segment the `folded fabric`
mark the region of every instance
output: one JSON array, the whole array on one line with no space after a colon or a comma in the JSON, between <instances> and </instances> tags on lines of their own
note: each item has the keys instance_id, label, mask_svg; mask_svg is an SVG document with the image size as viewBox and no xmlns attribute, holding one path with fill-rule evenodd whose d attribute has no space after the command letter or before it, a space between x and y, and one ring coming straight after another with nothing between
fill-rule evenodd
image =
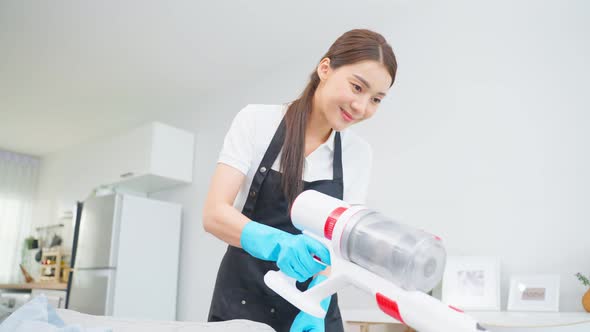
<instances>
[{"instance_id":1,"label":"folded fabric","mask_svg":"<svg viewBox=\"0 0 590 332\"><path fill-rule=\"evenodd\" d=\"M47 299L43 294L36 297L18 309L7 318L0 324L0 332L112 332L111 328L84 328L78 325L66 325L63 321L57 314L54 308L48 304Z\"/></svg>"}]
</instances>

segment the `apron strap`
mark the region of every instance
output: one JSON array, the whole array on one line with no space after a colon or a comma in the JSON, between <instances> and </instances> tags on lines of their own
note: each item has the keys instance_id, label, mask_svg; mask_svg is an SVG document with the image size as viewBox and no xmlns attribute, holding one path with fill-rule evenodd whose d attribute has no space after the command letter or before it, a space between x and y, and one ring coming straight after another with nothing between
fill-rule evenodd
<instances>
[{"instance_id":1,"label":"apron strap","mask_svg":"<svg viewBox=\"0 0 590 332\"><path fill-rule=\"evenodd\" d=\"M336 132L334 140L334 146L333 169L333 180L335 180L342 181L343 177L342 158L341 143L341 139L340 132Z\"/></svg>"},{"instance_id":2,"label":"apron strap","mask_svg":"<svg viewBox=\"0 0 590 332\"><path fill-rule=\"evenodd\" d=\"M258 196L258 194L267 175L271 169L274 162L278 156L282 148L286 133L286 123L285 118L283 118L272 139L253 178L249 191L248 196L243 208L242 213L250 218L254 210ZM341 146L341 139L340 132L336 132L334 140L333 174L333 180L339 181L343 181L342 155Z\"/></svg>"},{"instance_id":3,"label":"apron strap","mask_svg":"<svg viewBox=\"0 0 590 332\"><path fill-rule=\"evenodd\" d=\"M273 164L281 150L283 145L286 133L286 125L285 118L283 118L272 139L253 178L249 191L248 196L242 211L243 214L250 218L254 210L258 196L258 194L267 175L270 171Z\"/></svg>"}]
</instances>

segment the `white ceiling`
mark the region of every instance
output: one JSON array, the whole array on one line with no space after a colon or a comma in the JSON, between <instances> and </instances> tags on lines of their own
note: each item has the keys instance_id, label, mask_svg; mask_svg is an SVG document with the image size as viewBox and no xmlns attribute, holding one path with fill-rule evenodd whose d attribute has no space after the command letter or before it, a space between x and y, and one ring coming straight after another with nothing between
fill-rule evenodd
<instances>
[{"instance_id":1,"label":"white ceiling","mask_svg":"<svg viewBox=\"0 0 590 332\"><path fill-rule=\"evenodd\" d=\"M158 113L170 111L170 106L182 100L194 103L212 93L221 91L265 73L277 66L319 56L338 35L350 28L361 27L375 28L387 25L391 12L404 1L276 1L237 1L50 1L0 0L0 149L36 155L51 153L90 138L125 129L157 117Z\"/></svg>"}]
</instances>

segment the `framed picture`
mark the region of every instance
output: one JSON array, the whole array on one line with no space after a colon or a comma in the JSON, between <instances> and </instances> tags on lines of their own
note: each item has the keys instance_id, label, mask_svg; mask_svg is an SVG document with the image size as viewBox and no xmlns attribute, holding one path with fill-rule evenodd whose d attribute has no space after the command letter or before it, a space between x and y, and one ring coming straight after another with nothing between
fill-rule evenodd
<instances>
[{"instance_id":1,"label":"framed picture","mask_svg":"<svg viewBox=\"0 0 590 332\"><path fill-rule=\"evenodd\" d=\"M560 279L560 275L525 275L521 276L511 276L507 311L552 311L557 312L559 309L559 301Z\"/></svg>"},{"instance_id":2,"label":"framed picture","mask_svg":"<svg viewBox=\"0 0 590 332\"><path fill-rule=\"evenodd\" d=\"M500 263L498 257L472 256L448 256L445 269L443 276L442 291L442 302L462 310L500 311Z\"/></svg>"}]
</instances>

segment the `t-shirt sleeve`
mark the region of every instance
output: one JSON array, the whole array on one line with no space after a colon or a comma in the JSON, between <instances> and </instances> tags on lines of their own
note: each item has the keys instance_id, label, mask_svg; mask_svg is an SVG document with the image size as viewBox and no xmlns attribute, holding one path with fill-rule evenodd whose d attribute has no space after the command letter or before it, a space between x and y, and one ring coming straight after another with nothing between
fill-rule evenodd
<instances>
[{"instance_id":1,"label":"t-shirt sleeve","mask_svg":"<svg viewBox=\"0 0 590 332\"><path fill-rule=\"evenodd\" d=\"M364 143L362 149L359 154L355 157L354 162L357 163L354 168L356 174L347 178L345 174L345 185L344 200L348 203L354 205L359 205L357 204L365 205L367 200L369 184L371 179L372 166L373 160L373 152L371 147L368 143ZM350 178L350 182L346 181Z\"/></svg>"},{"instance_id":2,"label":"t-shirt sleeve","mask_svg":"<svg viewBox=\"0 0 590 332\"><path fill-rule=\"evenodd\" d=\"M255 121L253 111L251 107L247 106L239 111L233 120L229 131L226 133L223 145L219 155L218 163L222 163L231 166L246 175L250 169L254 151L254 147Z\"/></svg>"}]
</instances>

